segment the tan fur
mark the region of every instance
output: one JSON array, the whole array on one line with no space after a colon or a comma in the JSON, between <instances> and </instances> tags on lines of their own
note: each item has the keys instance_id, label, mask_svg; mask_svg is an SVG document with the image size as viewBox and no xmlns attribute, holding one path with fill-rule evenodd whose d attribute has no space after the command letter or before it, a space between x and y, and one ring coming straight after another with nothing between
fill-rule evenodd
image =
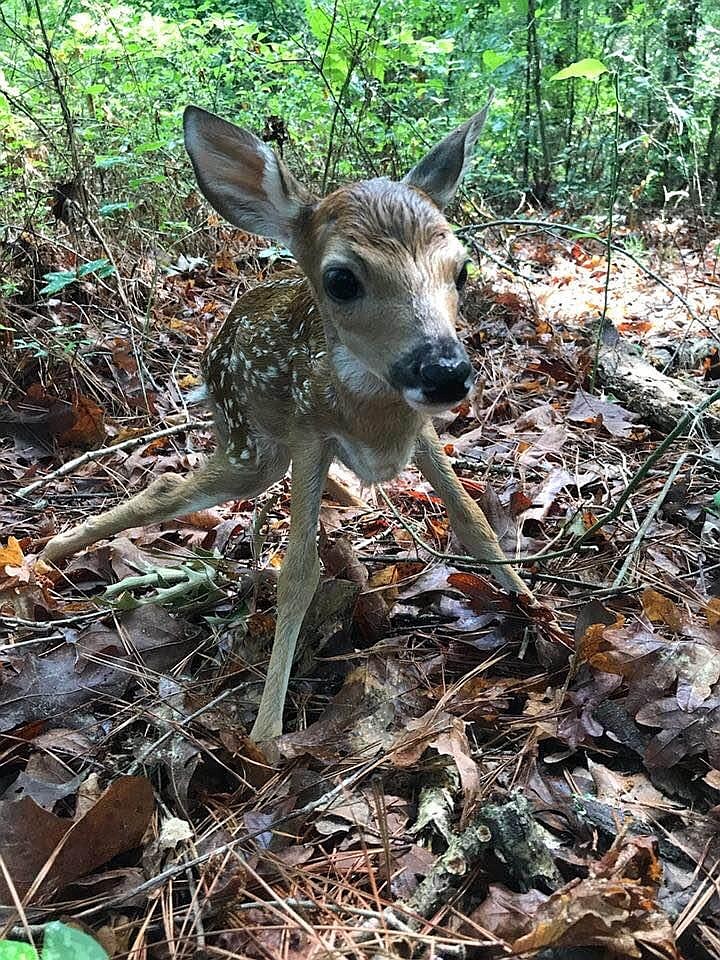
<instances>
[{"instance_id":1,"label":"tan fur","mask_svg":"<svg viewBox=\"0 0 720 960\"><path fill-rule=\"evenodd\" d=\"M201 364L217 426L218 451L208 464L186 479L161 477L145 491L112 510L50 540L44 558L54 561L122 529L190 512L230 498L255 496L283 476L292 461L292 518L287 552L279 580L276 638L253 737L263 740L281 733L283 708L297 636L319 579L316 534L321 495L332 459L343 461L367 484L392 478L413 458L445 502L452 525L465 546L480 560L503 561L503 553L485 517L459 484L425 409L414 406L403 391L392 386L392 366L398 358L439 339L454 340L458 303L456 280L466 255L432 197L407 182L399 184L381 178L342 188L316 203L266 147L250 134L194 108L186 121L186 140L201 185L216 207L233 221L287 237L303 270L268 281L240 297L212 342ZM452 193L468 159L468 136L477 137L479 114L444 140L419 167L423 182L443 197ZM351 269L360 280L363 295L349 302L333 300L323 289L323 273L329 268ZM509 589L531 595L511 566L497 565L492 572ZM454 169L452 183L443 180L443 169ZM451 163L444 163L443 150L454 151Z\"/></svg>"}]
</instances>

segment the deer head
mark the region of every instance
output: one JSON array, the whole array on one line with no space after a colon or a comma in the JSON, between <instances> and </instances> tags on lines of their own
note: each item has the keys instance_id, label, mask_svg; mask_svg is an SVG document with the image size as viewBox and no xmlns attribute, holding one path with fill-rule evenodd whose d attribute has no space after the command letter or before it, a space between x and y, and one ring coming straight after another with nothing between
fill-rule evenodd
<instances>
[{"instance_id":1,"label":"deer head","mask_svg":"<svg viewBox=\"0 0 720 960\"><path fill-rule=\"evenodd\" d=\"M323 319L336 373L350 389L389 389L400 392L408 405L429 414L452 407L466 397L472 384L472 367L455 331L459 297L467 277L467 255L442 213L462 181L490 103L436 146L399 183L381 177L343 186L320 200L301 184L268 146L251 133L197 107L187 107L184 117L185 142L203 195L225 219L244 230L280 240L290 248L308 278Z\"/></svg>"}]
</instances>

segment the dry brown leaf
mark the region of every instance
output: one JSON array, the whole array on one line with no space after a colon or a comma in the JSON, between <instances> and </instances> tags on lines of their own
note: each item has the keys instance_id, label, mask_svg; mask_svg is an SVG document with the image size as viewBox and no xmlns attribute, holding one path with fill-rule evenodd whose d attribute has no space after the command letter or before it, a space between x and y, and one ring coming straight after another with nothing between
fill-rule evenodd
<instances>
[{"instance_id":1,"label":"dry brown leaf","mask_svg":"<svg viewBox=\"0 0 720 960\"><path fill-rule=\"evenodd\" d=\"M432 710L423 716L407 722L406 728L396 740L390 758L395 765L401 767L412 766L418 762L427 749L434 748L440 755L452 757L457 768L463 791L466 811L478 795L479 789L479 777L477 765L473 759L465 730L467 725L459 718L442 711Z\"/></svg>"},{"instance_id":2,"label":"dry brown leaf","mask_svg":"<svg viewBox=\"0 0 720 960\"><path fill-rule=\"evenodd\" d=\"M105 436L104 411L93 399L79 393L72 404L73 422L70 428L61 434L59 438L60 442L67 445L91 447L102 441Z\"/></svg>"},{"instance_id":3,"label":"dry brown leaf","mask_svg":"<svg viewBox=\"0 0 720 960\"><path fill-rule=\"evenodd\" d=\"M628 439L637 428L635 422L638 418L637 414L631 413L618 404L600 400L579 387L567 416L570 421L592 424L603 427L607 432L616 437Z\"/></svg>"},{"instance_id":4,"label":"dry brown leaf","mask_svg":"<svg viewBox=\"0 0 720 960\"><path fill-rule=\"evenodd\" d=\"M681 614L676 605L667 597L651 588L647 588L642 592L641 599L643 610L650 621L654 623L664 623L676 632L680 630L682 623Z\"/></svg>"},{"instance_id":5,"label":"dry brown leaf","mask_svg":"<svg viewBox=\"0 0 720 960\"><path fill-rule=\"evenodd\" d=\"M154 800L152 784L144 777L121 777L112 784L92 807L78 820L74 821L54 815L27 798L16 802L6 802L0 805L0 851L18 894L24 896L48 861L52 863L34 901L46 900L50 895L119 855L138 846L148 826L153 812ZM12 902L4 879L0 878L0 894L5 902Z\"/></svg>"},{"instance_id":6,"label":"dry brown leaf","mask_svg":"<svg viewBox=\"0 0 720 960\"><path fill-rule=\"evenodd\" d=\"M484 901L471 915L471 921L499 938L509 941L513 941L528 933L532 927L533 916L541 905L547 900L547 896L534 888L525 893L518 893L498 884L492 884ZM466 932L471 936L476 936L476 931L469 925Z\"/></svg>"},{"instance_id":7,"label":"dry brown leaf","mask_svg":"<svg viewBox=\"0 0 720 960\"><path fill-rule=\"evenodd\" d=\"M539 905L533 917L533 929L512 943L511 950L515 953L562 947L598 947L607 951L607 957L640 958L648 948L654 956L674 960L679 958L672 926L668 917L657 907L656 898L662 871L651 838L636 837L619 841L598 863L594 864L587 879L572 881Z\"/></svg>"},{"instance_id":8,"label":"dry brown leaf","mask_svg":"<svg viewBox=\"0 0 720 960\"><path fill-rule=\"evenodd\" d=\"M6 546L0 545L0 566L8 576L12 576L7 569L8 566L13 567L22 567L25 558L19 542L15 537L10 536Z\"/></svg>"},{"instance_id":9,"label":"dry brown leaf","mask_svg":"<svg viewBox=\"0 0 720 960\"><path fill-rule=\"evenodd\" d=\"M707 620L710 627L717 627L720 623L720 597L713 597L707 604L704 609L704 612Z\"/></svg>"}]
</instances>

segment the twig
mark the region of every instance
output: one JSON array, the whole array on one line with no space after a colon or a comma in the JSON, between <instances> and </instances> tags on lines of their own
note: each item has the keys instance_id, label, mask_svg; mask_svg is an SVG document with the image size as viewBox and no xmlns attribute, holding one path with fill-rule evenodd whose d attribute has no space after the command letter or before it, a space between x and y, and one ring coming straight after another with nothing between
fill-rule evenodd
<instances>
[{"instance_id":1,"label":"twig","mask_svg":"<svg viewBox=\"0 0 720 960\"><path fill-rule=\"evenodd\" d=\"M189 421L151 433L134 437L116 444L88 451L11 495L14 498L25 498L31 493L43 487L52 481L70 474L78 467L109 454L139 446L157 439L177 434L188 430L205 428L212 425L212 421Z\"/></svg>"},{"instance_id":2,"label":"twig","mask_svg":"<svg viewBox=\"0 0 720 960\"><path fill-rule=\"evenodd\" d=\"M635 536L620 570L613 582L613 587L617 588L623 583L635 555L638 550L651 523L662 505L669 490L689 456L689 452L685 452L680 457L668 476L660 492L653 502Z\"/></svg>"},{"instance_id":3,"label":"twig","mask_svg":"<svg viewBox=\"0 0 720 960\"><path fill-rule=\"evenodd\" d=\"M268 826L265 824L257 828L190 859L170 867L131 889L119 895L76 914L75 919L85 918L125 904L136 897L154 890L170 880L184 873L187 869L206 863L217 856L253 839L268 831ZM365 764L322 796L278 818L272 823L274 827L288 820L303 816L329 806L334 800L348 788L353 786L375 768L382 759L377 758Z\"/></svg>"}]
</instances>

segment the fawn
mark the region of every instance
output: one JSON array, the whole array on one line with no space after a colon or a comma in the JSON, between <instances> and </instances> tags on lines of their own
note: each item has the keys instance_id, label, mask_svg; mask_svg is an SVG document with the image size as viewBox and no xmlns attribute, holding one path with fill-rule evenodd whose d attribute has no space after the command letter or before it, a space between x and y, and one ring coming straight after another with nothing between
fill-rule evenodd
<instances>
[{"instance_id":1,"label":"fawn","mask_svg":"<svg viewBox=\"0 0 720 960\"><path fill-rule=\"evenodd\" d=\"M431 150L400 182L377 178L341 187L320 200L296 179L273 151L253 134L195 106L184 113L185 142L202 194L225 219L242 229L286 243L303 273L266 282L240 297L204 355L203 374L216 423L217 449L207 463L188 477L160 476L143 493L49 540L42 557L52 562L125 529L204 509L230 499L255 497L282 478L292 463L291 523L286 554L279 577L276 632L258 715L250 736L260 741L281 735L284 704L297 638L321 575L316 543L320 504L330 465L336 457L368 484L393 478L412 458L444 502L456 533L467 550L481 560L502 561L490 569L501 584L512 591L533 596L512 566L502 565L504 554L484 515L459 482L432 425L431 415L454 407L467 396L473 381L471 365L455 331L459 298L467 277L467 254L441 213L458 189L486 116L489 104Z\"/></svg>"}]
</instances>

